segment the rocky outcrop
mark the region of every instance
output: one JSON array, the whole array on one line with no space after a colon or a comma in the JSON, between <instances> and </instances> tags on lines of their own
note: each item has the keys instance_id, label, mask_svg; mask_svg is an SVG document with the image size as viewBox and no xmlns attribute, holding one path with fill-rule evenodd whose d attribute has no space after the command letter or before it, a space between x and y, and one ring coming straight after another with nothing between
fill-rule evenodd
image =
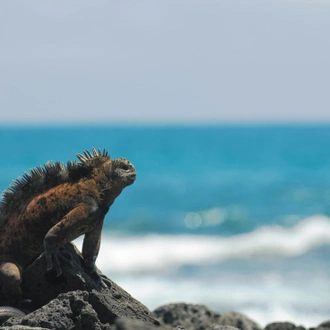
<instances>
[{"instance_id":1,"label":"rocky outcrop","mask_svg":"<svg viewBox=\"0 0 330 330\"><path fill-rule=\"evenodd\" d=\"M250 319L246 316L240 313L234 312L227 312L225 313L224 313L219 321L220 326L221 325L225 325L232 326L238 328L242 330L261 330L262 328L255 322Z\"/></svg>"},{"instance_id":2,"label":"rocky outcrop","mask_svg":"<svg viewBox=\"0 0 330 330\"><path fill-rule=\"evenodd\" d=\"M221 314L212 311L203 305L198 305L182 303L170 304L158 308L152 313L140 302L135 299L118 285L103 275L101 277L87 275L82 264L82 258L80 253L73 244L69 244L62 249L61 253L64 258L62 262L62 268L63 274L58 278L55 273L45 273L46 263L42 255L24 270L22 287L24 298L33 300L24 309L26 316L14 316L3 322L0 330L44 330L48 329L65 330L81 330L85 329L102 330L263 330L258 324L244 315L236 312L228 312ZM266 326L264 330L305 330L305 328L288 322L275 322ZM326 321L311 330L330 330L330 321Z\"/></svg>"},{"instance_id":3,"label":"rocky outcrop","mask_svg":"<svg viewBox=\"0 0 330 330\"><path fill-rule=\"evenodd\" d=\"M330 330L330 320L328 321L323 322L315 328L310 329L313 330Z\"/></svg>"},{"instance_id":4,"label":"rocky outcrop","mask_svg":"<svg viewBox=\"0 0 330 330\"><path fill-rule=\"evenodd\" d=\"M217 324L221 317L221 315L213 312L208 309L202 305L197 305L181 303L173 304L166 305L156 309L153 313L154 316L162 322L168 329L172 329L174 327L180 326L187 330L200 329L205 329L213 324Z\"/></svg>"},{"instance_id":5,"label":"rocky outcrop","mask_svg":"<svg viewBox=\"0 0 330 330\"><path fill-rule=\"evenodd\" d=\"M265 328L265 330L304 330L306 329L302 326L297 326L294 324L290 322L275 322L268 324Z\"/></svg>"},{"instance_id":6,"label":"rocky outcrop","mask_svg":"<svg viewBox=\"0 0 330 330\"><path fill-rule=\"evenodd\" d=\"M53 273L45 273L46 263L42 255L24 270L22 288L24 297L32 300L33 304L29 305L25 311L28 315L21 317L12 317L5 322L0 329L10 326L20 326L50 329L109 329L119 319L138 321L149 326L160 327L160 322L152 316L147 307L135 299L118 285L102 275L102 282L97 276L93 277L86 273L82 265L82 258L80 253L73 244L69 244L61 251L65 258L61 265L63 273L59 278Z\"/></svg>"},{"instance_id":7,"label":"rocky outcrop","mask_svg":"<svg viewBox=\"0 0 330 330\"><path fill-rule=\"evenodd\" d=\"M238 330L238 328L232 326L226 325L213 325L211 326L204 330Z\"/></svg>"},{"instance_id":8,"label":"rocky outcrop","mask_svg":"<svg viewBox=\"0 0 330 330\"><path fill-rule=\"evenodd\" d=\"M160 329L158 321L149 316L149 312L140 314L135 311L133 315L122 314L116 309L112 308L111 304L107 303L103 300L101 304L102 297L86 291L77 291L61 294L44 306L22 318L20 317L11 317L3 326L27 326L33 328L64 330L71 329L86 329L105 330L120 329L120 319L122 324L127 320L131 321L131 324L143 325L144 328L153 329ZM132 306L132 311L134 310L134 306Z\"/></svg>"},{"instance_id":9,"label":"rocky outcrop","mask_svg":"<svg viewBox=\"0 0 330 330\"><path fill-rule=\"evenodd\" d=\"M181 303L171 304L163 306L155 310L153 314L156 318L160 320L162 324L169 329L179 326L183 327L186 330L198 330L203 329L212 330L232 330L236 329L247 330L263 330L259 325L242 314L234 312L227 312L221 315L221 314L213 312L203 305L197 305Z\"/></svg>"}]
</instances>

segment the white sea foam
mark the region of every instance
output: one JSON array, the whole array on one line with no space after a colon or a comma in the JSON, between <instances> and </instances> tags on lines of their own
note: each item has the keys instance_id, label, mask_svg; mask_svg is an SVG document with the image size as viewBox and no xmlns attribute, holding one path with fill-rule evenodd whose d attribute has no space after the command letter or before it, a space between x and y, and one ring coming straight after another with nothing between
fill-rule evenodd
<instances>
[{"instance_id":1,"label":"white sea foam","mask_svg":"<svg viewBox=\"0 0 330 330\"><path fill-rule=\"evenodd\" d=\"M309 284L308 280L292 285L291 280L278 274L272 274L268 276L255 274L252 278L237 277L233 274L224 274L211 280L205 280L205 278L168 278L164 276L120 277L112 277L115 281L136 298L141 301L152 310L164 304L182 302L205 305L212 310L222 313L231 310L243 313L263 326L272 322L287 321L308 327L314 327L326 320L330 319L330 303L328 297L329 281L324 282L321 278Z\"/></svg>"},{"instance_id":2,"label":"white sea foam","mask_svg":"<svg viewBox=\"0 0 330 330\"><path fill-rule=\"evenodd\" d=\"M107 234L103 234L101 249L97 262L98 266L104 271L123 274L128 273L159 272L168 271L184 265L200 265L217 264L230 259L247 259L259 256L272 257L276 256L283 257L293 257L302 255L312 249L330 243L330 219L320 215L303 220L290 229L278 226L261 227L250 233L227 237L215 236L181 235L161 235L129 236L125 237Z\"/></svg>"},{"instance_id":3,"label":"white sea foam","mask_svg":"<svg viewBox=\"0 0 330 330\"><path fill-rule=\"evenodd\" d=\"M232 310L244 313L262 325L277 321L288 321L306 326L314 326L330 318L330 303L329 299L330 277L328 270L314 268L308 264L303 271L294 269L294 265L290 263L291 258L302 256L313 249L330 243L330 219L324 216L314 216L301 221L292 228L273 226L260 228L250 233L230 237L181 235L154 235L122 237L105 233L97 263L98 267L107 275L151 309L155 308L163 304L177 302L201 303L216 311L222 312ZM290 267L289 271L284 271L275 267L254 269L254 263L251 271L246 272L243 266L261 256L263 260L276 259L287 260ZM183 265L194 265L192 272L175 272ZM240 267L232 269L227 269L225 262L236 260ZM78 245L82 243L80 238Z\"/></svg>"}]
</instances>

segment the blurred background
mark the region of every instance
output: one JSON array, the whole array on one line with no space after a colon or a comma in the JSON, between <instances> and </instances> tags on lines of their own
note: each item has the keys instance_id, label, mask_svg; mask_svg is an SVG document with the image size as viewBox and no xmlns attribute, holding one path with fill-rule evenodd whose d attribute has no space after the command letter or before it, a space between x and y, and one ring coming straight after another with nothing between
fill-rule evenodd
<instances>
[{"instance_id":1,"label":"blurred background","mask_svg":"<svg viewBox=\"0 0 330 330\"><path fill-rule=\"evenodd\" d=\"M103 272L151 309L170 302L202 303L219 312L233 310L245 313L262 325L274 321L288 321L312 327L330 318L330 154L328 150L330 135L329 87L330 67L330 1L295 0L113 1L31 1L27 2L1 2L0 7L0 191L6 189L15 178L31 168L52 160L65 162L93 146L107 149L113 158L124 156L137 167L137 181L120 195L106 217L98 266Z\"/></svg>"}]
</instances>

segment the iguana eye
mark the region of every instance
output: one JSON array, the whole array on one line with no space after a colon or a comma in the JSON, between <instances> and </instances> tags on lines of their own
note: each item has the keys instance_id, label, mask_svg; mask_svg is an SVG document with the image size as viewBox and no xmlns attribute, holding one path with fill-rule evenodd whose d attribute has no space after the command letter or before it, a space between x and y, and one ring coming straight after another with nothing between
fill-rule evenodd
<instances>
[{"instance_id":1,"label":"iguana eye","mask_svg":"<svg viewBox=\"0 0 330 330\"><path fill-rule=\"evenodd\" d=\"M124 170L125 170L125 171L129 169L128 165L124 164L123 164L119 167Z\"/></svg>"}]
</instances>

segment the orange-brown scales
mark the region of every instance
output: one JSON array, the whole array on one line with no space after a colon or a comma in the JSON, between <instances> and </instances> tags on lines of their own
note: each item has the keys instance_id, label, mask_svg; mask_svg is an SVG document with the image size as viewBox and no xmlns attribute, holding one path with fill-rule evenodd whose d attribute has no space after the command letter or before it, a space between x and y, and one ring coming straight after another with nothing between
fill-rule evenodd
<instances>
[{"instance_id":1,"label":"orange-brown scales","mask_svg":"<svg viewBox=\"0 0 330 330\"><path fill-rule=\"evenodd\" d=\"M134 166L128 161L122 158L112 160L106 151L97 150L93 148L93 152L85 151L84 155L77 154L79 162L69 161L66 166L59 162L52 163L48 162L45 166L35 168L14 181L12 185L3 193L3 197L0 203L0 292L6 297L8 302L15 303L21 299L21 275L23 268L35 260L40 254L45 253L47 264L47 270L54 268L59 276L61 272L59 248L84 234L82 253L84 259L84 266L90 274L96 272L95 261L99 252L101 233L104 218L115 199L125 187L132 184L137 176Z\"/></svg>"}]
</instances>

